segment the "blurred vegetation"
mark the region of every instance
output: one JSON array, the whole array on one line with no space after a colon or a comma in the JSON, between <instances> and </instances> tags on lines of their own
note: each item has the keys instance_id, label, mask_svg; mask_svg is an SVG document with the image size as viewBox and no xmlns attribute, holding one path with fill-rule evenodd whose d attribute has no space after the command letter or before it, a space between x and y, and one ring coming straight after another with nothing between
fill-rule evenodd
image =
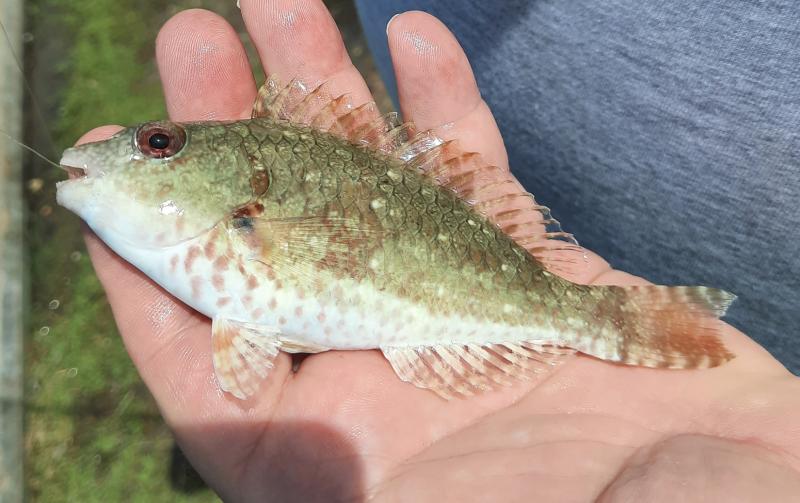
<instances>
[{"instance_id":1,"label":"blurred vegetation","mask_svg":"<svg viewBox=\"0 0 800 503\"><path fill-rule=\"evenodd\" d=\"M36 163L28 171L30 289L29 336L26 341L26 476L30 501L217 501L216 496L202 485L174 451L172 437L125 351L101 287L85 252L78 219L55 205L55 182L64 175ZM153 42L160 24L172 13L158 7L165 2L130 0L35 0L28 3L28 76L37 98L28 105L27 125L40 149L53 157L90 128L106 123L129 124L166 115L153 56ZM174 457L177 469L170 466Z\"/></svg>"},{"instance_id":2,"label":"blurred vegetation","mask_svg":"<svg viewBox=\"0 0 800 503\"><path fill-rule=\"evenodd\" d=\"M30 284L31 295L26 343L26 473L28 498L32 501L53 502L163 501L190 502L217 501L178 451L150 395L127 356L102 289L87 256L80 231L80 220L55 204L55 182L64 177L62 173L31 157L26 166ZM210 8L230 20L248 43L234 0L31 0L27 2L25 73L34 94L26 102L26 140L55 160L62 151L88 130L102 124L127 125L166 116L154 56L154 39L163 22L180 10L193 7ZM390 105L364 46L351 0L331 0L326 2L340 25L352 56L380 97L381 106Z\"/></svg>"}]
</instances>

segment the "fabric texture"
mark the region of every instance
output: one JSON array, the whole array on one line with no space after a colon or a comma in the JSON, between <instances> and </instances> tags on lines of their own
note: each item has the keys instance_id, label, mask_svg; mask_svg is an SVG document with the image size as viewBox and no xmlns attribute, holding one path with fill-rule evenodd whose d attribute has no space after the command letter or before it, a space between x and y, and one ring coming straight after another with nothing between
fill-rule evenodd
<instances>
[{"instance_id":1,"label":"fabric texture","mask_svg":"<svg viewBox=\"0 0 800 503\"><path fill-rule=\"evenodd\" d=\"M505 139L513 172L582 244L602 255L615 267L663 284L704 285L723 288L739 295L726 319L763 345L795 373L800 373L800 128L800 3L793 0L734 1L650 0L528 0L357 0L361 19L379 67L391 91L395 92L384 27L393 14L417 8L437 16L455 33L470 59L483 95L493 111Z\"/></svg>"}]
</instances>

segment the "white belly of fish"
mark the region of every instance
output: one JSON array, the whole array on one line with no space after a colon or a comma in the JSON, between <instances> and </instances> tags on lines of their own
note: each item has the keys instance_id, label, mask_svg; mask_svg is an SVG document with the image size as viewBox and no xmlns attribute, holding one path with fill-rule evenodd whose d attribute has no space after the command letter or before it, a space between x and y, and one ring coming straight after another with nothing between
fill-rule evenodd
<instances>
[{"instance_id":1,"label":"white belly of fish","mask_svg":"<svg viewBox=\"0 0 800 503\"><path fill-rule=\"evenodd\" d=\"M322 290L311 294L283 281L266 277L261 263L215 255L201 238L167 248L145 249L131 247L123 243L109 243L116 251L176 297L210 318L220 318L269 327L293 343L280 348L291 352L313 352L331 349L354 350L390 347L410 347L457 343L461 344L536 340L553 343L559 340L559 335L555 330L544 327L512 326L466 316L449 316L433 315L424 307L350 279L338 279L325 282Z\"/></svg>"}]
</instances>

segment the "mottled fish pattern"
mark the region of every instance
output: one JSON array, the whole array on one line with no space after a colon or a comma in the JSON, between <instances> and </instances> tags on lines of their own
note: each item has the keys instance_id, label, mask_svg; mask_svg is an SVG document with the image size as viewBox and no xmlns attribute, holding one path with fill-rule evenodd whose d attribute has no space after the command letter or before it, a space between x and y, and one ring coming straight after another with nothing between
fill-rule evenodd
<instances>
[{"instance_id":1,"label":"mottled fish pattern","mask_svg":"<svg viewBox=\"0 0 800 503\"><path fill-rule=\"evenodd\" d=\"M585 266L583 250L521 186L476 154L461 151L456 142L444 142L429 132L413 134L413 126L378 114L373 103L353 108L346 97L330 98L324 85L311 90L295 80L285 87L272 77L261 89L251 120L178 124L160 120L124 130L108 140L67 150L61 164L82 170L84 176L59 184L58 201L81 216L110 247L184 302L211 318L214 362L221 388L242 399L257 392L279 352L317 352L335 349L381 349L400 378L446 397L471 394L552 368L576 351L609 361L641 366L683 369L713 367L733 358L718 338L721 317L734 297L724 291L702 287L625 287L577 285L559 277L560 272Z\"/></svg>"}]
</instances>

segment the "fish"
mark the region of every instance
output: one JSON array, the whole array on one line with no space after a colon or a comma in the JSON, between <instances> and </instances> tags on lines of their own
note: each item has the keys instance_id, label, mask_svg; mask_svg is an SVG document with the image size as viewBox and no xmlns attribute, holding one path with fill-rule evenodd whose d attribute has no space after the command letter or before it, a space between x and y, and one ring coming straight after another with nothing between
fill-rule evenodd
<instances>
[{"instance_id":1,"label":"fish","mask_svg":"<svg viewBox=\"0 0 800 503\"><path fill-rule=\"evenodd\" d=\"M400 379L449 399L475 395L553 370L579 353L615 364L668 369L699 369L720 366L734 357L719 338L723 316L736 296L722 290L700 286L590 286L570 282L562 277L587 265L585 251L523 187L477 153L464 151L455 140L445 141L432 131L418 131L395 114L380 114L373 102L354 107L347 95L334 96L325 82L316 86L272 76L260 88L250 120L204 122L154 121L123 129L109 139L66 149L59 164L73 174L57 186L57 202L80 216L109 247L181 301L210 318L214 370L221 389L242 400L256 394L280 353L316 353L332 350L380 350Z\"/></svg>"}]
</instances>

